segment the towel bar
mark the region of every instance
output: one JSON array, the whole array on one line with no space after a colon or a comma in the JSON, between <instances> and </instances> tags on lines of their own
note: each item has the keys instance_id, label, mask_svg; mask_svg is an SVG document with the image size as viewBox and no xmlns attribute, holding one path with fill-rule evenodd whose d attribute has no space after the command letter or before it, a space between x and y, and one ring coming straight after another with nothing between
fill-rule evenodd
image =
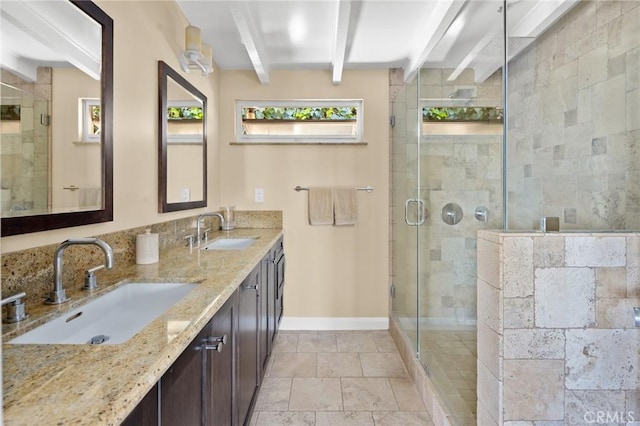
<instances>
[{"instance_id":1,"label":"towel bar","mask_svg":"<svg viewBox=\"0 0 640 426\"><path fill-rule=\"evenodd\" d=\"M373 191L373 187L369 185L370 186L362 187L357 187L356 190L361 191L365 191L369 193ZM307 191L310 189L307 187L302 187L298 185L293 189L298 192L301 191Z\"/></svg>"}]
</instances>

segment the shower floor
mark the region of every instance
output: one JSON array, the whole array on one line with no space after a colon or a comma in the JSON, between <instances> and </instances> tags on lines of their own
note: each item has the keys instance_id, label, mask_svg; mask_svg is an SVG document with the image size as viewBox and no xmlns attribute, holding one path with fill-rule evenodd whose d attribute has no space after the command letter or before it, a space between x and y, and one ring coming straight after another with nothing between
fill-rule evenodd
<instances>
[{"instance_id":1,"label":"shower floor","mask_svg":"<svg viewBox=\"0 0 640 426\"><path fill-rule=\"evenodd\" d=\"M452 424L463 426L470 425L476 425L476 410L477 396L476 392L477 374L477 342L476 327L444 326L432 326L422 327L420 335L421 345L421 361L427 370L431 380L449 415L453 416Z\"/></svg>"}]
</instances>

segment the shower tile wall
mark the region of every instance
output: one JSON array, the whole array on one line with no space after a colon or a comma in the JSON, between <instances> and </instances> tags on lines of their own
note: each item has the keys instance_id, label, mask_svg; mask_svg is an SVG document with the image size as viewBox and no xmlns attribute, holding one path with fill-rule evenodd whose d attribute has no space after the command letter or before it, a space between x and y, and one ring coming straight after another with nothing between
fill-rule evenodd
<instances>
[{"instance_id":1,"label":"shower tile wall","mask_svg":"<svg viewBox=\"0 0 640 426\"><path fill-rule=\"evenodd\" d=\"M41 125L40 120L41 115L49 116L52 91L52 68L38 67L37 82L29 82L4 69L0 69L0 81L4 83L22 90L23 94L18 102L21 106L20 133L4 133L0 134L2 142L0 146L1 176L1 188L11 190L2 194L2 211L17 205L22 205L25 209L46 210L51 202L48 198L50 181L49 164L51 136L50 126ZM15 99L5 100L3 87L3 96L2 103L9 102L14 105Z\"/></svg>"},{"instance_id":2,"label":"shower tile wall","mask_svg":"<svg viewBox=\"0 0 640 426\"><path fill-rule=\"evenodd\" d=\"M430 135L422 137L420 152L421 198L425 200L429 215L421 231L421 282L426 283L421 292L421 318L430 317L430 322L454 325L472 325L475 320L476 293L475 282L476 230L501 227L501 135L466 135ZM418 111L416 82L404 83L402 70L394 69L390 71L390 95L395 123L392 133L391 158L392 182L391 221L403 220L405 200L416 197L418 173L417 143ZM445 99L458 86L474 86L477 91L476 97L484 100L482 106L494 106L501 104L501 77L499 71L483 83L476 83L470 70L464 71L454 83L446 80L454 70L424 69L421 73L421 98ZM392 222L392 244L399 250L391 250L393 255L392 282L415 282L417 247L406 243L414 240L415 228ZM416 313L415 288L396 286L394 312ZM442 207L449 202L456 202L462 207L464 216L460 223L453 226L445 224L440 217ZM489 222L485 224L476 220L473 213L478 205L489 209Z\"/></svg>"},{"instance_id":3,"label":"shower tile wall","mask_svg":"<svg viewBox=\"0 0 640 426\"><path fill-rule=\"evenodd\" d=\"M510 229L530 229L537 227L541 216L558 216L561 220L561 229L636 229L640 227L640 1L583 0L509 65L508 138L508 200Z\"/></svg>"},{"instance_id":4,"label":"shower tile wall","mask_svg":"<svg viewBox=\"0 0 640 426\"><path fill-rule=\"evenodd\" d=\"M423 226L420 242L424 260L421 281L426 284L423 288L421 304L421 317L428 317L427 324L475 326L476 311L476 233L478 229L501 227L501 152L502 134L479 135L470 130L467 134L451 135L422 135L420 158L421 184L421 197L425 200L429 215ZM448 99L449 94L455 91L455 86L476 87L477 106L499 106L501 102L501 76L499 71L482 83L475 82L472 70L466 70L453 83L446 80L453 70L442 69L422 69L421 74L421 99ZM442 220L441 211L447 203L458 203L463 211L462 221L455 225L448 225ZM480 206L486 207L489 212L489 220L486 224L474 218L474 210Z\"/></svg>"}]
</instances>

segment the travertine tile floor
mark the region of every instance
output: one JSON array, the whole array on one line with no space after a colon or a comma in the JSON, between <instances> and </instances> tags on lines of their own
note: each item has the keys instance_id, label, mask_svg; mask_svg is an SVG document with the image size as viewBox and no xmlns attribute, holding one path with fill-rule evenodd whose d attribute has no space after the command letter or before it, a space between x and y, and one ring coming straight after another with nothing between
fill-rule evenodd
<instances>
[{"instance_id":1,"label":"travertine tile floor","mask_svg":"<svg viewBox=\"0 0 640 426\"><path fill-rule=\"evenodd\" d=\"M468 329L461 329L441 327L426 327L421 333L421 342L423 362L429 367L431 373L430 378L443 403L451 414L450 421L452 425L459 426L476 425L476 403L477 351L476 344L477 340L475 327Z\"/></svg>"},{"instance_id":2,"label":"travertine tile floor","mask_svg":"<svg viewBox=\"0 0 640 426\"><path fill-rule=\"evenodd\" d=\"M410 378L389 332L385 331L369 331L301 332L279 331L265 376L256 401L251 426L310 426L434 426Z\"/></svg>"}]
</instances>

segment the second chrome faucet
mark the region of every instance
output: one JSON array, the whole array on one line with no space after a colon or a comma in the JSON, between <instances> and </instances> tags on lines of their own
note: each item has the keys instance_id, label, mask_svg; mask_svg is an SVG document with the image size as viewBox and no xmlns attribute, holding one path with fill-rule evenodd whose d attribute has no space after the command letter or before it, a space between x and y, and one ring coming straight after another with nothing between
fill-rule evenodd
<instances>
[{"instance_id":1,"label":"second chrome faucet","mask_svg":"<svg viewBox=\"0 0 640 426\"><path fill-rule=\"evenodd\" d=\"M208 213L203 213L198 216L196 226L196 237L197 247L199 247L201 242L202 237L201 232L201 223L204 218L208 216L213 216L218 217L220 222L220 226L223 230L225 227L225 220L222 214L218 212L206 212Z\"/></svg>"},{"instance_id":2,"label":"second chrome faucet","mask_svg":"<svg viewBox=\"0 0 640 426\"><path fill-rule=\"evenodd\" d=\"M66 248L72 245L95 245L101 248L105 256L105 264L98 267L89 269L85 277L85 281L91 281L95 288L95 276L92 275L96 270L104 268L109 269L113 268L114 258L112 249L105 241L95 238L79 238L75 239L69 239L61 243L54 253L54 288L49 294L49 296L44 303L53 305L65 303L71 299L66 296L66 292L63 286L63 261L62 257ZM85 282L85 288L91 288L90 283L91 282Z\"/></svg>"}]
</instances>

